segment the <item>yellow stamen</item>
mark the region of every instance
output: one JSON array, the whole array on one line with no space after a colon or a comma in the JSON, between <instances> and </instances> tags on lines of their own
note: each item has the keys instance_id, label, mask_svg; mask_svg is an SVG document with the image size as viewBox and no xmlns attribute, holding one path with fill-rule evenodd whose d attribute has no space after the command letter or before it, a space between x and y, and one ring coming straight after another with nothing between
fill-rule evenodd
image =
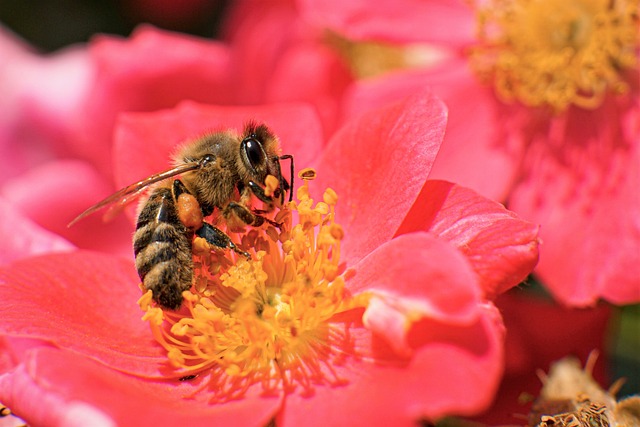
<instances>
[{"instance_id":1,"label":"yellow stamen","mask_svg":"<svg viewBox=\"0 0 640 427\"><path fill-rule=\"evenodd\" d=\"M478 11L479 35L479 46L471 51L471 64L481 77L493 83L498 95L506 101L516 100L528 106L548 106L557 112L564 111L570 104L589 109L599 107L607 93L619 94L628 91L627 73L637 72L638 61L637 50L640 43L638 14L639 0L490 0Z\"/></svg>"},{"instance_id":2,"label":"yellow stamen","mask_svg":"<svg viewBox=\"0 0 640 427\"><path fill-rule=\"evenodd\" d=\"M316 177L316 173L314 169L310 168L305 168L299 172L299 176L304 180L314 180Z\"/></svg>"},{"instance_id":3,"label":"yellow stamen","mask_svg":"<svg viewBox=\"0 0 640 427\"><path fill-rule=\"evenodd\" d=\"M242 236L240 247L253 255L251 261L230 253L194 251L195 275L192 289L184 292L183 308L179 312L163 311L152 303L151 294L144 294L140 303L156 339L166 349L170 363L176 368L176 377L207 372L211 373L208 386L222 400L238 397L251 385L259 383L267 393L278 387L288 390L320 383L334 384L342 382L333 369L331 360L345 355L342 349L348 341L344 329L331 322L332 316L366 305L367 298L361 295L354 298L346 292L339 265L340 243L344 236L343 228L335 222L336 192L328 188L324 195L324 202L315 203L309 196L308 181L304 182L297 192L298 200L290 203L275 215L274 221L283 225L280 229L270 226L254 228ZM297 224L292 226L293 216L297 217Z\"/></svg>"}]
</instances>

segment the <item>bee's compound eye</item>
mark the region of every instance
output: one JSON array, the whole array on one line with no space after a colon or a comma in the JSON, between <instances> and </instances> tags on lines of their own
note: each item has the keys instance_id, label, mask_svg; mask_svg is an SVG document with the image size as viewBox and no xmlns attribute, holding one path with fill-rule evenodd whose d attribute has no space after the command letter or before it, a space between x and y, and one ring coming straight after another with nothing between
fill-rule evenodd
<instances>
[{"instance_id":1,"label":"bee's compound eye","mask_svg":"<svg viewBox=\"0 0 640 427\"><path fill-rule=\"evenodd\" d=\"M243 145L246 157L249 161L250 165L253 169L260 169L265 162L265 154L262 146L259 141L254 138L249 137L243 141Z\"/></svg>"}]
</instances>

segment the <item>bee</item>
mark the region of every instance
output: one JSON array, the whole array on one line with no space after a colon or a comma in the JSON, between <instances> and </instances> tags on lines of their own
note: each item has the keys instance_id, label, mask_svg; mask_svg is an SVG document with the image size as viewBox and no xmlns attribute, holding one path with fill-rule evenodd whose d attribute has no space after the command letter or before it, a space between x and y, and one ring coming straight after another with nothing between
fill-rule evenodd
<instances>
[{"instance_id":1,"label":"bee","mask_svg":"<svg viewBox=\"0 0 640 427\"><path fill-rule=\"evenodd\" d=\"M182 304L182 292L191 288L193 274L192 243L195 236L205 239L212 247L232 250L242 256L250 258L249 254L238 247L225 232L204 220L216 211L230 224L238 220L243 225L258 227L266 223L276 226L281 226L263 215L272 211L279 201L280 206L284 203L285 193L290 189L289 202L292 198L294 167L292 154L279 155L279 141L266 125L249 121L240 135L232 131L210 133L184 145L174 157L174 167L127 186L89 208L72 221L69 226L83 218L109 205L122 207L148 188L151 194L142 205L137 220L133 241L136 268L144 288L152 291L153 300L162 307L176 311ZM282 176L280 160L290 160L291 171L290 183ZM265 203L262 210L251 209L250 201L253 196ZM267 192L265 182L270 175L276 179L275 189Z\"/></svg>"}]
</instances>

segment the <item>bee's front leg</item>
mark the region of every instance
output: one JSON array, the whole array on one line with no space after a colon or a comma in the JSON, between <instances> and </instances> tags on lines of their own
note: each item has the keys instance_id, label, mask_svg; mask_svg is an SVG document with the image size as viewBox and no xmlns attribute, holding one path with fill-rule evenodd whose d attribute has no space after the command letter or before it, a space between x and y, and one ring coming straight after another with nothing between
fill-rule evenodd
<instances>
[{"instance_id":1,"label":"bee's front leg","mask_svg":"<svg viewBox=\"0 0 640 427\"><path fill-rule=\"evenodd\" d=\"M216 227L213 226L206 222L203 222L202 227L195 232L196 235L206 240L211 245L224 249L228 248L250 260L252 256L247 252L241 250L237 245L233 243L228 235Z\"/></svg>"},{"instance_id":2,"label":"bee's front leg","mask_svg":"<svg viewBox=\"0 0 640 427\"><path fill-rule=\"evenodd\" d=\"M271 204L275 201L274 200L271 196L267 196L265 193L264 189L254 182L253 181L249 181L248 186L251 191L257 198L266 203ZM279 187L278 189L277 187L276 191L280 191Z\"/></svg>"},{"instance_id":3,"label":"bee's front leg","mask_svg":"<svg viewBox=\"0 0 640 427\"><path fill-rule=\"evenodd\" d=\"M232 213L245 224L255 227L258 227L262 225L266 222L276 227L280 228L282 224L276 222L260 214L268 212L259 210L253 211L241 204L236 202L231 202L224 208L223 214L227 219Z\"/></svg>"}]
</instances>

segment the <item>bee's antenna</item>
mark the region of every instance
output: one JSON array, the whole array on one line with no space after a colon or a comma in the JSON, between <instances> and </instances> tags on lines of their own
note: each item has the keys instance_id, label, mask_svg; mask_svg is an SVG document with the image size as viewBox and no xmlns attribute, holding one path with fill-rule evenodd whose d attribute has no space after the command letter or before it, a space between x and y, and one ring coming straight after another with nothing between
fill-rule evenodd
<instances>
[{"instance_id":1,"label":"bee's antenna","mask_svg":"<svg viewBox=\"0 0 640 427\"><path fill-rule=\"evenodd\" d=\"M278 159L278 168L280 168L279 161L280 160L290 160L290 192L289 201L291 202L293 197L294 183L294 160L292 155L288 154L277 157L279 158ZM281 184L280 182L281 187L285 187L283 185L284 178L283 180L282 175L280 171L279 170L280 174Z\"/></svg>"}]
</instances>

